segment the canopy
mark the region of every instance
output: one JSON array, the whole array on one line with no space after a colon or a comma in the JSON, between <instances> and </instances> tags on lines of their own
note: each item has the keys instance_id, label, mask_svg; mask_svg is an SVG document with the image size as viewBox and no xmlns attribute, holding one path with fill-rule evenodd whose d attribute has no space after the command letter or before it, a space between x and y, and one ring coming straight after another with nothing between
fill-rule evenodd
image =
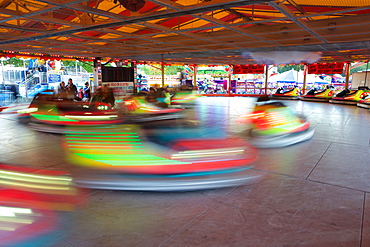
<instances>
[{"instance_id":1,"label":"canopy","mask_svg":"<svg viewBox=\"0 0 370 247\"><path fill-rule=\"evenodd\" d=\"M269 78L269 82L286 83L303 83L303 71L301 71L299 72L293 69L292 70L286 71L282 73L273 75Z\"/></svg>"},{"instance_id":2,"label":"canopy","mask_svg":"<svg viewBox=\"0 0 370 247\"><path fill-rule=\"evenodd\" d=\"M35 56L61 58L70 58L82 60L98 57L136 61L140 63L144 61L162 62L166 64L174 63L195 64L287 64L280 59L293 63L308 62L354 61L370 59L369 33L370 19L370 0L343 1L333 0L304 0L284 1L262 0L140 0L133 1L121 0L116 1L108 0L29 0L25 1L5 0L1 2L0 14L1 24L0 55L15 56Z\"/></svg>"}]
</instances>

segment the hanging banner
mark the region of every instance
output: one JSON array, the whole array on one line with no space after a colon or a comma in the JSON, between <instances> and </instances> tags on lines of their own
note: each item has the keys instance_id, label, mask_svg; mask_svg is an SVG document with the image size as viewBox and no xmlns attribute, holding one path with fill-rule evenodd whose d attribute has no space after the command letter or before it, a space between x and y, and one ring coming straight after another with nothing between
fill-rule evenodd
<instances>
[{"instance_id":1,"label":"hanging banner","mask_svg":"<svg viewBox=\"0 0 370 247\"><path fill-rule=\"evenodd\" d=\"M308 74L342 74L343 72L343 70L344 62L337 63L335 62L333 63L325 63L319 64L317 63L308 65Z\"/></svg>"},{"instance_id":2,"label":"hanging banner","mask_svg":"<svg viewBox=\"0 0 370 247\"><path fill-rule=\"evenodd\" d=\"M233 74L263 74L264 72L265 65L235 65L233 68Z\"/></svg>"}]
</instances>

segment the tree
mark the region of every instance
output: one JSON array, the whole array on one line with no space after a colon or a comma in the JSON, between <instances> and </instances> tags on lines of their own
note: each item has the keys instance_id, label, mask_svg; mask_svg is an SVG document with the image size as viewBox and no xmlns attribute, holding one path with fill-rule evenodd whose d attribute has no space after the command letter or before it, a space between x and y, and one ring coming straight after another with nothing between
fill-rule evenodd
<instances>
[{"instance_id":1,"label":"tree","mask_svg":"<svg viewBox=\"0 0 370 247\"><path fill-rule=\"evenodd\" d=\"M14 57L12 57L8 59L3 61L3 63L4 65L11 64L15 66L16 67L25 67L23 66L27 67L28 66L28 62L26 59L25 61L21 59Z\"/></svg>"},{"instance_id":2,"label":"tree","mask_svg":"<svg viewBox=\"0 0 370 247\"><path fill-rule=\"evenodd\" d=\"M152 65L154 66L146 65L138 65L138 69L140 69L146 75L159 75L161 74L160 65ZM176 75L177 73L182 71L186 67L182 66L164 66L164 74L167 75Z\"/></svg>"},{"instance_id":3,"label":"tree","mask_svg":"<svg viewBox=\"0 0 370 247\"><path fill-rule=\"evenodd\" d=\"M175 75L179 72L183 71L185 67L183 66L165 66L164 69L165 75Z\"/></svg>"},{"instance_id":4,"label":"tree","mask_svg":"<svg viewBox=\"0 0 370 247\"><path fill-rule=\"evenodd\" d=\"M78 61L77 59L77 66L79 66L83 67L86 71L86 72L91 73L93 72L93 62ZM76 67L76 60L62 60L62 62L63 66L72 70L73 69Z\"/></svg>"},{"instance_id":5,"label":"tree","mask_svg":"<svg viewBox=\"0 0 370 247\"><path fill-rule=\"evenodd\" d=\"M303 70L304 69L304 65L296 64L298 65L287 65L277 66L278 70L277 68L278 73L282 73L286 71L288 71L292 69L296 70L297 71Z\"/></svg>"}]
</instances>

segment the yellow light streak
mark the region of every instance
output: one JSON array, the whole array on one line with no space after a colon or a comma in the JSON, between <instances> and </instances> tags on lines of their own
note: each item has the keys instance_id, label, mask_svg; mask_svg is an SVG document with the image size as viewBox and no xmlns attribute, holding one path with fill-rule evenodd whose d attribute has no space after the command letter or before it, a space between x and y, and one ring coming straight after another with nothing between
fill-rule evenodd
<instances>
[{"instance_id":1,"label":"yellow light streak","mask_svg":"<svg viewBox=\"0 0 370 247\"><path fill-rule=\"evenodd\" d=\"M5 217L3 216L10 217L14 217L16 213L19 214L32 214L32 210L27 208L22 208L10 207L0 206L0 217Z\"/></svg>"},{"instance_id":2,"label":"yellow light streak","mask_svg":"<svg viewBox=\"0 0 370 247\"><path fill-rule=\"evenodd\" d=\"M36 181L42 183L47 183L45 182L40 182L43 180L48 180L47 184L48 183L61 184L65 185L69 184L72 180L71 178L67 177L60 177L52 176L38 175L30 174L15 172L0 170L0 177L8 175L11 176L17 176L21 177L25 179L30 179L27 181Z\"/></svg>"}]
</instances>

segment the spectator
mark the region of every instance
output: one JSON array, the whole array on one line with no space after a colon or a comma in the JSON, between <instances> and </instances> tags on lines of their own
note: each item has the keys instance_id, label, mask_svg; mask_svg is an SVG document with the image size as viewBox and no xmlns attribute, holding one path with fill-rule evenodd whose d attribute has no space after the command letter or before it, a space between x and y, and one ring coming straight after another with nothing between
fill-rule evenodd
<instances>
[{"instance_id":1,"label":"spectator","mask_svg":"<svg viewBox=\"0 0 370 247\"><path fill-rule=\"evenodd\" d=\"M67 90L65 86L65 82L63 81L59 84L58 91L58 97L63 99L67 98L67 93L66 89Z\"/></svg>"},{"instance_id":2,"label":"spectator","mask_svg":"<svg viewBox=\"0 0 370 247\"><path fill-rule=\"evenodd\" d=\"M77 98L78 96L77 100L80 101L84 98L84 92L82 87L80 87L79 91L78 89Z\"/></svg>"},{"instance_id":3,"label":"spectator","mask_svg":"<svg viewBox=\"0 0 370 247\"><path fill-rule=\"evenodd\" d=\"M72 79L71 78L68 80L68 84L66 88L67 92L67 98L70 99L75 99L77 95L77 88L73 83Z\"/></svg>"},{"instance_id":4,"label":"spectator","mask_svg":"<svg viewBox=\"0 0 370 247\"><path fill-rule=\"evenodd\" d=\"M85 98L89 100L91 97L91 91L88 81L87 83L86 81L85 86L83 89L83 98Z\"/></svg>"}]
</instances>

